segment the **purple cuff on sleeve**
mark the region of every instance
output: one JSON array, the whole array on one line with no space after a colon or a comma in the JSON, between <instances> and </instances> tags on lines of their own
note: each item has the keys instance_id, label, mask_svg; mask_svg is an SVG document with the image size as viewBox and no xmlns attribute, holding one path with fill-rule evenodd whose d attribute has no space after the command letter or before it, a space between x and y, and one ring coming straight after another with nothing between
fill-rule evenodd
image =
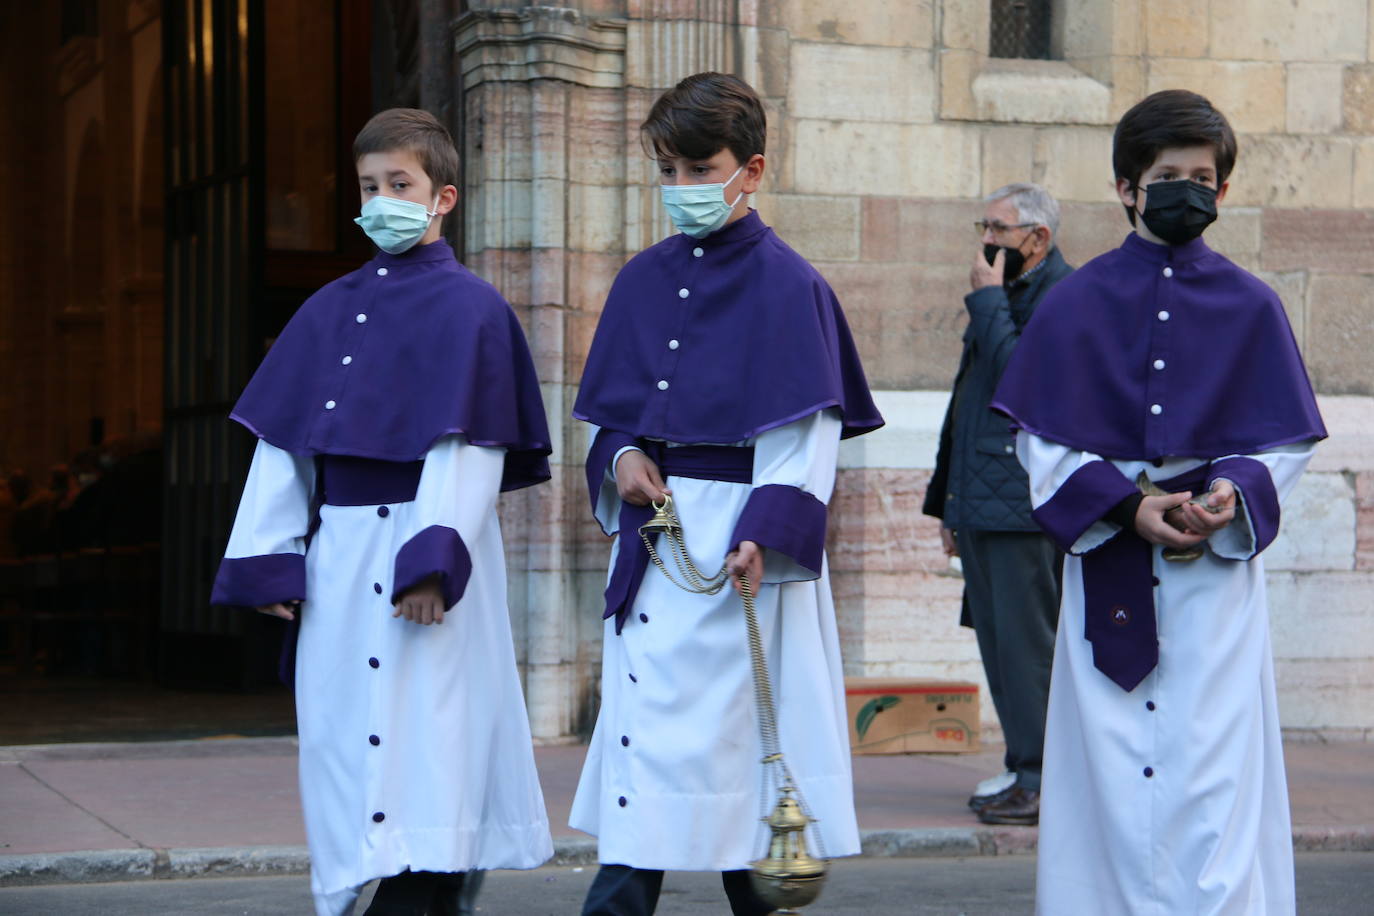
<instances>
[{"instance_id":1,"label":"purple cuff on sleeve","mask_svg":"<svg viewBox=\"0 0 1374 916\"><path fill-rule=\"evenodd\" d=\"M753 490L736 524L730 543L735 548L744 540L753 541L768 550L779 552L819 577L821 572L828 514L826 505L813 495L795 487L774 484L757 487Z\"/></svg>"},{"instance_id":2,"label":"purple cuff on sleeve","mask_svg":"<svg viewBox=\"0 0 1374 916\"><path fill-rule=\"evenodd\" d=\"M593 514L595 515L603 482L611 461L619 450L625 447L637 445L636 438L628 434L608 429L600 429L590 446L586 462L586 473L590 503Z\"/></svg>"},{"instance_id":3,"label":"purple cuff on sleeve","mask_svg":"<svg viewBox=\"0 0 1374 916\"><path fill-rule=\"evenodd\" d=\"M446 610L451 610L462 598L471 575L472 567L470 556L465 544L456 530L444 526L432 525L422 530L403 545L396 555L393 589L391 600L394 605L406 591L438 573Z\"/></svg>"},{"instance_id":4,"label":"purple cuff on sleeve","mask_svg":"<svg viewBox=\"0 0 1374 916\"><path fill-rule=\"evenodd\" d=\"M1268 469L1261 461L1245 457L1231 457L1212 462L1209 470L1206 483L1208 490L1218 478L1225 478L1233 483L1237 491L1238 502L1243 501L1245 511L1248 515L1255 543L1254 556L1266 549L1276 537L1279 528L1281 513L1277 494Z\"/></svg>"},{"instance_id":5,"label":"purple cuff on sleeve","mask_svg":"<svg viewBox=\"0 0 1374 916\"><path fill-rule=\"evenodd\" d=\"M1104 460L1096 460L1080 467L1061 485L1051 498L1033 511L1032 516L1050 538L1066 552L1072 552L1072 547L1085 532L1124 499L1139 491L1115 466Z\"/></svg>"},{"instance_id":6,"label":"purple cuff on sleeve","mask_svg":"<svg viewBox=\"0 0 1374 916\"><path fill-rule=\"evenodd\" d=\"M213 584L210 604L220 606L262 607L271 604L305 600L306 593L305 557L299 554L286 553L236 558L223 558Z\"/></svg>"}]
</instances>

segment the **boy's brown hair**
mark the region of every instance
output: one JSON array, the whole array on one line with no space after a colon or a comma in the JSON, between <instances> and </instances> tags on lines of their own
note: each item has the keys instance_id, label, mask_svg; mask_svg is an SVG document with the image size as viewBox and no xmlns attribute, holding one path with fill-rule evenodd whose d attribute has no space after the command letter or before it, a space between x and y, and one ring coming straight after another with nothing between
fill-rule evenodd
<instances>
[{"instance_id":1,"label":"boy's brown hair","mask_svg":"<svg viewBox=\"0 0 1374 916\"><path fill-rule=\"evenodd\" d=\"M367 122L355 138L353 149L355 162L371 153L405 150L413 153L430 179L436 193L446 185L459 185L459 157L449 131L431 114L421 109L405 108L391 108L378 113Z\"/></svg>"},{"instance_id":2,"label":"boy's brown hair","mask_svg":"<svg viewBox=\"0 0 1374 916\"><path fill-rule=\"evenodd\" d=\"M739 163L744 165L753 155L765 153L766 118L762 104L753 89L739 77L715 72L704 72L687 77L658 98L641 127L641 138L647 152L655 158L707 159L726 148L730 149Z\"/></svg>"},{"instance_id":3,"label":"boy's brown hair","mask_svg":"<svg viewBox=\"0 0 1374 916\"><path fill-rule=\"evenodd\" d=\"M1216 157L1216 178L1218 185L1226 181L1233 168L1237 154L1236 137L1225 116L1203 96L1187 90L1175 89L1153 93L1132 107L1117 124L1113 139L1113 166L1116 178L1128 180L1134 188L1142 175L1165 149L1195 146L1212 146Z\"/></svg>"}]
</instances>

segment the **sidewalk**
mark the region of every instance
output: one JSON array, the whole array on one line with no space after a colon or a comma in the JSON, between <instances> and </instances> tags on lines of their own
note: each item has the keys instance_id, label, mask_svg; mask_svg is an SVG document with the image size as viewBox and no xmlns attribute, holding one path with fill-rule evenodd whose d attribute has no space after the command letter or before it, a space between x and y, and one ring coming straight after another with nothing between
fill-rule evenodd
<instances>
[{"instance_id":1,"label":"sidewalk","mask_svg":"<svg viewBox=\"0 0 1374 916\"><path fill-rule=\"evenodd\" d=\"M294 737L170 742L0 747L0 885L121 880L141 878L299 873L309 866L299 808ZM866 856L969 856L1033 852L1035 828L985 827L964 806L975 782L1000 769L1000 747L971 755L855 756L854 761L856 800ZM1285 746L1296 847L1301 850L1374 851L1374 743L1291 743ZM595 862L595 840L565 826L585 750L582 746L535 749L559 864L589 864Z\"/></svg>"}]
</instances>

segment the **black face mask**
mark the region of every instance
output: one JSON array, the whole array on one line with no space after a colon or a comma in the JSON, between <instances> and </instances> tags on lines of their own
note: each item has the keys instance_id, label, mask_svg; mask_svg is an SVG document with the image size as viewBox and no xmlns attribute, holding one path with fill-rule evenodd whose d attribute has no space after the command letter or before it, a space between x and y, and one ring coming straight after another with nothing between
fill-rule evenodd
<instances>
[{"instance_id":1,"label":"black face mask","mask_svg":"<svg viewBox=\"0 0 1374 916\"><path fill-rule=\"evenodd\" d=\"M1189 179L1153 182L1146 187L1147 199L1141 218L1152 233L1170 245L1180 245L1198 238L1217 217L1216 190Z\"/></svg>"},{"instance_id":2,"label":"black face mask","mask_svg":"<svg viewBox=\"0 0 1374 916\"><path fill-rule=\"evenodd\" d=\"M1003 283L1009 283L1021 274L1025 264L1025 257L1018 248L985 243L983 251L985 257L991 266L994 262L996 254L999 250L1005 252Z\"/></svg>"}]
</instances>

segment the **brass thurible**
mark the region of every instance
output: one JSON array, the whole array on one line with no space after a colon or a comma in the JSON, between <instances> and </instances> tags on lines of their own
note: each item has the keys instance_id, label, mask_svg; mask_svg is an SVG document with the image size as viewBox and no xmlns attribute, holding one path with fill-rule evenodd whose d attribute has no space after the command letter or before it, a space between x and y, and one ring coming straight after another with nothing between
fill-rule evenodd
<instances>
[{"instance_id":1,"label":"brass thurible","mask_svg":"<svg viewBox=\"0 0 1374 916\"><path fill-rule=\"evenodd\" d=\"M806 906L819 896L828 871L822 847L820 859L808 854L804 831L816 821L810 814L781 753L770 680L764 655L751 583L746 576L740 576L740 590L745 616L761 742L764 754L760 765L775 775L779 796L770 814L762 819L769 827L768 855L751 863L751 884L756 895L779 914L797 913L796 907ZM711 577L701 572L685 548L682 524L674 509L671 496L665 493L661 501L653 501L654 516L638 530L653 563L676 587L695 594L716 594L730 578L724 565ZM664 536L682 582L670 572L653 544L653 534Z\"/></svg>"}]
</instances>

